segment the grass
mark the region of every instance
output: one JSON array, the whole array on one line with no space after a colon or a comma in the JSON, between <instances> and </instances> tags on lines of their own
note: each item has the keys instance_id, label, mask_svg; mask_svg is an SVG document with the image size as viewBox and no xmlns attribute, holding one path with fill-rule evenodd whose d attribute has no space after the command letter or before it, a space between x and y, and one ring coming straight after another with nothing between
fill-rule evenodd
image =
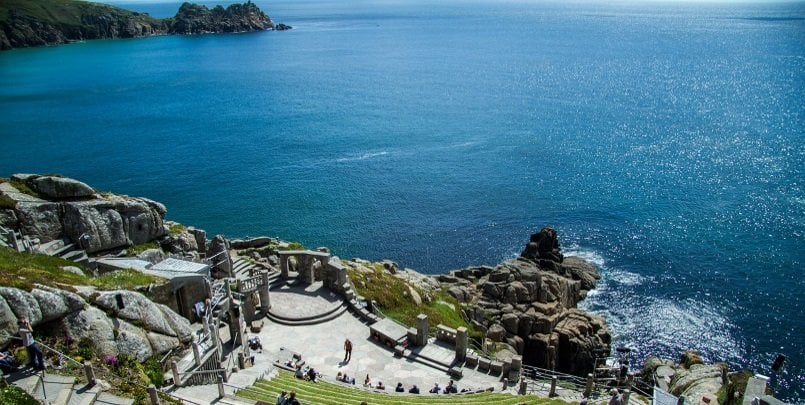
<instances>
[{"instance_id":1,"label":"grass","mask_svg":"<svg viewBox=\"0 0 805 405\"><path fill-rule=\"evenodd\" d=\"M344 384L321 381L315 383L295 378L292 373L280 369L278 375L270 380L261 380L244 390L238 391L236 395L244 398L271 403L275 403L277 395L282 391L296 392L298 398L302 403L324 405L358 404L364 401L370 404L390 405L401 404L468 404L498 404L503 405L526 404L564 405L568 403L561 400L544 398L532 395L520 396L490 392L458 395L410 394L393 392L394 383L390 381L388 391L379 391L365 390Z\"/></svg>"},{"instance_id":2,"label":"grass","mask_svg":"<svg viewBox=\"0 0 805 405\"><path fill-rule=\"evenodd\" d=\"M31 189L28 185L21 181L11 178L0 178L0 183L8 182L8 183L20 192L26 194L30 195L34 197L40 197L38 193Z\"/></svg>"},{"instance_id":3,"label":"grass","mask_svg":"<svg viewBox=\"0 0 805 405\"><path fill-rule=\"evenodd\" d=\"M93 286L103 289L131 289L135 287L153 284L164 284L167 280L157 277L140 273L134 270L124 270L112 272L99 277L83 276L60 270L64 266L71 266L82 267L76 263L56 257L38 254L22 253L0 246L0 285L31 291L33 284L40 284L60 288L66 285L86 285Z\"/></svg>"},{"instance_id":4,"label":"grass","mask_svg":"<svg viewBox=\"0 0 805 405\"><path fill-rule=\"evenodd\" d=\"M3 0L0 4L0 22L4 22L9 18L10 10L15 10L23 15L26 15L54 25L59 25L76 27L85 26L81 19L81 15L89 12L100 15L107 14L114 14L128 16L141 15L137 13L107 5L83 1L67 0ZM146 20L150 21L155 19L145 16L141 16Z\"/></svg>"},{"instance_id":5,"label":"grass","mask_svg":"<svg viewBox=\"0 0 805 405\"><path fill-rule=\"evenodd\" d=\"M128 256L135 256L147 250L152 249L160 249L160 245L155 242L151 241L129 247L126 250Z\"/></svg>"},{"instance_id":6,"label":"grass","mask_svg":"<svg viewBox=\"0 0 805 405\"><path fill-rule=\"evenodd\" d=\"M727 384L722 385L717 395L719 403L727 405L732 404L743 404L743 391L746 386L747 382L754 374L748 370L743 370L738 372L729 374ZM737 398L734 395L736 391L741 393Z\"/></svg>"},{"instance_id":7,"label":"grass","mask_svg":"<svg viewBox=\"0 0 805 405\"><path fill-rule=\"evenodd\" d=\"M451 296L443 292L436 292L430 301L426 301L426 296L423 291L411 286L419 295L422 299L422 304L418 306L411 296L408 283L386 271L381 263L374 263L370 268L369 273L350 268L348 272L351 281L356 292L367 299L376 301L385 315L406 325L412 326L416 324L416 317L422 313L428 315L430 328L434 331L439 323L453 328L466 327L473 334L474 328L462 316L460 312L460 303Z\"/></svg>"},{"instance_id":8,"label":"grass","mask_svg":"<svg viewBox=\"0 0 805 405\"><path fill-rule=\"evenodd\" d=\"M173 223L175 224L170 225L168 233L170 234L168 235L175 236L184 233L187 229L188 228L184 225L177 223Z\"/></svg>"}]
</instances>

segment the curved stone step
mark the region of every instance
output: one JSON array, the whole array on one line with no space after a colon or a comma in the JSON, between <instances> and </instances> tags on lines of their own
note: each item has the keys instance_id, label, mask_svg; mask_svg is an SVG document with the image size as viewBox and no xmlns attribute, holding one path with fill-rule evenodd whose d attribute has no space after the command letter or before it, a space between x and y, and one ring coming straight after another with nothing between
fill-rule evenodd
<instances>
[{"instance_id":1,"label":"curved stone step","mask_svg":"<svg viewBox=\"0 0 805 405\"><path fill-rule=\"evenodd\" d=\"M305 326L318 324L326 322L336 318L346 312L348 308L343 302L341 305L336 307L332 310L327 311L326 313L315 316L296 319L288 319L288 317L279 317L273 314L269 311L265 316L274 323L290 326Z\"/></svg>"}]
</instances>

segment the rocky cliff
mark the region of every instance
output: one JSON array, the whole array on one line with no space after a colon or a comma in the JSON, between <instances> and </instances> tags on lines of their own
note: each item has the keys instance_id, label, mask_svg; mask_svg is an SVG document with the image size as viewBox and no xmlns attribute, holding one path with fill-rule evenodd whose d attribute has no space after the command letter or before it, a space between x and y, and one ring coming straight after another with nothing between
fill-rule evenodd
<instances>
[{"instance_id":1,"label":"rocky cliff","mask_svg":"<svg viewBox=\"0 0 805 405\"><path fill-rule=\"evenodd\" d=\"M10 180L0 183L0 197L4 203L0 205L0 225L10 229L19 229L27 236L45 242L63 238L89 252L97 252L146 242L164 236L167 232L164 220L166 209L162 204L143 198L97 193L89 186L79 181L63 177L48 175L15 174Z\"/></svg>"},{"instance_id":2,"label":"rocky cliff","mask_svg":"<svg viewBox=\"0 0 805 405\"><path fill-rule=\"evenodd\" d=\"M438 277L441 286L462 303L464 316L478 328L486 331L487 339L508 344L516 352L522 354L524 363L535 366L578 375L585 375L593 370L596 350L601 349L609 353L611 338L605 321L601 318L576 309L577 305L595 285L599 277L597 268L577 257L563 258L559 252L555 231L545 229L534 236L521 257L501 263L494 267L482 266L453 271L448 275ZM534 239L544 233L548 233L550 249L545 250L549 255L533 255L540 249L533 249Z\"/></svg>"},{"instance_id":3,"label":"rocky cliff","mask_svg":"<svg viewBox=\"0 0 805 405\"><path fill-rule=\"evenodd\" d=\"M193 34L256 31L274 29L281 30L291 28L283 24L275 26L269 17L250 1L243 4L233 4L227 7L217 6L211 10L204 6L186 3L181 6L175 17L166 19L157 19L148 15L98 3L70 0L4 0L0 5L0 51L22 47L62 44L76 41L105 38L129 38L165 34Z\"/></svg>"}]
</instances>

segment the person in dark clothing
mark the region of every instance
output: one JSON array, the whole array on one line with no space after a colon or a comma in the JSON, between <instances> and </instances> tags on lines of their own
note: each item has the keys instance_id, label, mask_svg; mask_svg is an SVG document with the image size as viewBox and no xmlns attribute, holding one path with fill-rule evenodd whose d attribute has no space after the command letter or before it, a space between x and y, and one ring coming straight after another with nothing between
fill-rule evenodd
<instances>
[{"instance_id":1,"label":"person in dark clothing","mask_svg":"<svg viewBox=\"0 0 805 405\"><path fill-rule=\"evenodd\" d=\"M405 392L405 390L402 383L400 382L399 381L395 389L395 392Z\"/></svg>"},{"instance_id":2,"label":"person in dark clothing","mask_svg":"<svg viewBox=\"0 0 805 405\"><path fill-rule=\"evenodd\" d=\"M419 388L414 384L409 390L408 392L412 394L419 394L420 392Z\"/></svg>"}]
</instances>

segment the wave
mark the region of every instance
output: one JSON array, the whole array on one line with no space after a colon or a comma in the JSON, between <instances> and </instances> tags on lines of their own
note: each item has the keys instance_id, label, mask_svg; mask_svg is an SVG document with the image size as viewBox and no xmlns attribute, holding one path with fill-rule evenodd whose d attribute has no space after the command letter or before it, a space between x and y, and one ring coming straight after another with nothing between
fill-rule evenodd
<instances>
[{"instance_id":1,"label":"wave","mask_svg":"<svg viewBox=\"0 0 805 405\"><path fill-rule=\"evenodd\" d=\"M336 162L341 162L358 161L365 160L381 156L389 155L389 152L385 151L380 151L378 152L369 152L357 155L354 155L343 157L336 159Z\"/></svg>"}]
</instances>

